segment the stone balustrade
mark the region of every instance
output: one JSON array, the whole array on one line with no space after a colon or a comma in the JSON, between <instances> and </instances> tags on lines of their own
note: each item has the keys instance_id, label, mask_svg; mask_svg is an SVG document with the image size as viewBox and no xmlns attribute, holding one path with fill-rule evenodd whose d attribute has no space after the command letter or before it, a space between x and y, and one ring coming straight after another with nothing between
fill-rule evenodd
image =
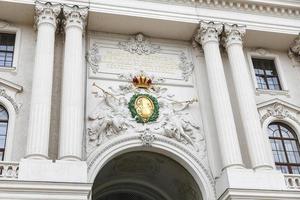
<instances>
[{"instance_id":1,"label":"stone balustrade","mask_svg":"<svg viewBox=\"0 0 300 200\"><path fill-rule=\"evenodd\" d=\"M300 190L300 174L286 174L284 175L286 184L288 189L293 189Z\"/></svg>"},{"instance_id":2,"label":"stone balustrade","mask_svg":"<svg viewBox=\"0 0 300 200\"><path fill-rule=\"evenodd\" d=\"M6 179L4 180L16 179L18 178L19 164L20 163L14 162L7 162L4 161L0 162L0 180Z\"/></svg>"}]
</instances>

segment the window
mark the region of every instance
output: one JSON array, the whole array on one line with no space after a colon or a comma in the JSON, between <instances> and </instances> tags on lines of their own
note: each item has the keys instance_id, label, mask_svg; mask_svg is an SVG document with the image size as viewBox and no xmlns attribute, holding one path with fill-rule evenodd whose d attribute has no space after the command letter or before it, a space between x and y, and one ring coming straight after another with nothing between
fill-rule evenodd
<instances>
[{"instance_id":1,"label":"window","mask_svg":"<svg viewBox=\"0 0 300 200\"><path fill-rule=\"evenodd\" d=\"M256 58L252 58L252 60L254 68L257 84L259 89L276 90L282 90L279 79L278 74L276 69L274 60L272 59L266 59Z\"/></svg>"},{"instance_id":2,"label":"window","mask_svg":"<svg viewBox=\"0 0 300 200\"><path fill-rule=\"evenodd\" d=\"M14 49L16 35L15 34L1 33L0 34L0 67L3 68L11 68L13 67L13 63Z\"/></svg>"},{"instance_id":3,"label":"window","mask_svg":"<svg viewBox=\"0 0 300 200\"><path fill-rule=\"evenodd\" d=\"M300 174L300 152L299 143L296 135L294 131L288 126L282 123L271 123L268 127L268 132L270 143L271 141L272 150L277 170L279 170L283 173L296 174Z\"/></svg>"},{"instance_id":4,"label":"window","mask_svg":"<svg viewBox=\"0 0 300 200\"><path fill-rule=\"evenodd\" d=\"M9 119L8 113L4 107L0 105L0 160L4 160L5 147L6 143L7 134L8 122L8 117Z\"/></svg>"}]
</instances>

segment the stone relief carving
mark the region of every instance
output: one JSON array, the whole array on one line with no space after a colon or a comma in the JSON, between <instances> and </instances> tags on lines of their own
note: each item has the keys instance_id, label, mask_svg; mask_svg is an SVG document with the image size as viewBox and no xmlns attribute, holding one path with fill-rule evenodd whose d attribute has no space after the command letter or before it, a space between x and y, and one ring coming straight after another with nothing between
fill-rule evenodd
<instances>
[{"instance_id":1,"label":"stone relief carving","mask_svg":"<svg viewBox=\"0 0 300 200\"><path fill-rule=\"evenodd\" d=\"M145 131L142 131L141 135L140 133L140 138L142 142L143 146L152 146L152 144L156 138L155 136L156 135L152 133L148 127Z\"/></svg>"},{"instance_id":2,"label":"stone relief carving","mask_svg":"<svg viewBox=\"0 0 300 200\"><path fill-rule=\"evenodd\" d=\"M8 23L8 22L0 20L0 28L5 28L11 25Z\"/></svg>"},{"instance_id":3,"label":"stone relief carving","mask_svg":"<svg viewBox=\"0 0 300 200\"><path fill-rule=\"evenodd\" d=\"M99 68L99 63L101 60L101 58L98 44L97 43L93 43L88 53L87 54L86 58L88 63L89 64L91 69L94 74L96 74L98 72Z\"/></svg>"},{"instance_id":4,"label":"stone relief carving","mask_svg":"<svg viewBox=\"0 0 300 200\"><path fill-rule=\"evenodd\" d=\"M181 63L180 63L179 67L182 71L182 76L185 81L188 81L190 76L192 75L194 68L194 64L191 62L189 62L187 57L183 51L180 56Z\"/></svg>"},{"instance_id":5,"label":"stone relief carving","mask_svg":"<svg viewBox=\"0 0 300 200\"><path fill-rule=\"evenodd\" d=\"M144 35L140 33L135 36L136 37L131 37L128 41L124 42L119 42L119 48L134 54L138 54L141 55L146 54L144 55L154 54L160 51L160 47L161 46L152 44L149 40L145 39Z\"/></svg>"},{"instance_id":6,"label":"stone relief carving","mask_svg":"<svg viewBox=\"0 0 300 200\"><path fill-rule=\"evenodd\" d=\"M5 89L1 88L0 89L0 96L1 96L8 100L13 106L16 112L17 113L18 113L20 108L20 104L17 104L13 98L7 94Z\"/></svg>"},{"instance_id":7,"label":"stone relief carving","mask_svg":"<svg viewBox=\"0 0 300 200\"><path fill-rule=\"evenodd\" d=\"M94 84L94 87L98 87L99 91L94 93L95 98L99 98L99 103L92 113L88 115L89 124L87 131L87 151L89 153L98 146L111 138L121 134L140 133L140 139L143 144L149 146L155 141L156 135L159 135L176 141L188 147L190 147L197 152L206 152L206 147L205 140L200 127L193 119L193 118L188 110L190 105L197 101L194 99L186 101L177 101L174 99L174 95L167 93L167 89L159 87L156 85L146 90L134 87L132 83L128 84L120 85L118 88L109 87L109 92L101 88ZM132 95L138 93L149 94L156 97L160 108L158 120L142 124L136 123L135 119L131 117L128 107L128 100Z\"/></svg>"},{"instance_id":8,"label":"stone relief carving","mask_svg":"<svg viewBox=\"0 0 300 200\"><path fill-rule=\"evenodd\" d=\"M300 125L300 121L291 113L285 108L285 106L279 103L274 103L274 104L270 106L267 108L267 112L263 115L262 115L261 119L261 123L262 123L268 118L272 116L273 117L278 118L276 119L281 119L288 118L294 121L298 124Z\"/></svg>"},{"instance_id":9,"label":"stone relief carving","mask_svg":"<svg viewBox=\"0 0 300 200\"><path fill-rule=\"evenodd\" d=\"M290 46L289 50L288 51L288 55L293 62L294 66L300 66L300 32L299 35L297 37Z\"/></svg>"}]
</instances>

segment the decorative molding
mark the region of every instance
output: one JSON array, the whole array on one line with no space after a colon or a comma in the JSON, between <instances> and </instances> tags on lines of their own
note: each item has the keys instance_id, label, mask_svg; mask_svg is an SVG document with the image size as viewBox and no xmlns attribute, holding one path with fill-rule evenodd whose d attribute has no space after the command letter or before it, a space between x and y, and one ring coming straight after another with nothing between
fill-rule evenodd
<instances>
[{"instance_id":1,"label":"decorative molding","mask_svg":"<svg viewBox=\"0 0 300 200\"><path fill-rule=\"evenodd\" d=\"M211 185L211 189L212 187L216 196L215 183L216 183L210 170L208 166L208 161L203 162L203 157L200 157L200 160L198 155L195 155L188 149L181 144L174 141L168 138L161 136L157 135L155 139L152 144L153 145L154 145L160 142L165 143L177 148L182 151L189 156L199 165L201 169L205 174L209 181ZM131 136L124 137L120 139L114 140L107 145L103 148L94 156L90 162L88 162L87 170L90 171L92 167L101 156L107 151L113 147L123 143L126 143L130 141L138 140L140 139L140 135L129 135Z\"/></svg>"},{"instance_id":2,"label":"decorative molding","mask_svg":"<svg viewBox=\"0 0 300 200\"><path fill-rule=\"evenodd\" d=\"M200 23L200 27L197 31L196 35L195 36L195 41L196 41L203 46L206 43L211 41L218 42L219 42L219 35L222 33L223 29L223 24L217 24L213 22L207 22L201 21Z\"/></svg>"},{"instance_id":3,"label":"decorative molding","mask_svg":"<svg viewBox=\"0 0 300 200\"><path fill-rule=\"evenodd\" d=\"M288 90L268 90L256 88L256 95L258 95L258 96L262 94L265 94L273 96L282 95L288 97L290 97L289 92Z\"/></svg>"},{"instance_id":4,"label":"decorative molding","mask_svg":"<svg viewBox=\"0 0 300 200\"><path fill-rule=\"evenodd\" d=\"M147 130L143 132L145 133L140 134L140 138L142 142L142 145L145 146L152 146L152 144L156 138L155 136L152 132L151 133L149 129L145 129Z\"/></svg>"},{"instance_id":5,"label":"decorative molding","mask_svg":"<svg viewBox=\"0 0 300 200\"><path fill-rule=\"evenodd\" d=\"M299 35L298 35L290 46L288 51L288 55L292 61L294 66L300 66L300 32Z\"/></svg>"},{"instance_id":6,"label":"decorative molding","mask_svg":"<svg viewBox=\"0 0 300 200\"><path fill-rule=\"evenodd\" d=\"M237 44L235 43L241 44L243 43L243 39L246 33L246 26L239 26L236 24L231 25L227 24L224 24L224 38L223 36L224 43L224 47L226 48L232 44Z\"/></svg>"},{"instance_id":7,"label":"decorative molding","mask_svg":"<svg viewBox=\"0 0 300 200\"><path fill-rule=\"evenodd\" d=\"M99 45L97 43L93 43L86 56L87 61L93 73L96 74L99 70L99 62L101 61L101 57L99 51L100 53L99 49Z\"/></svg>"},{"instance_id":8,"label":"decorative molding","mask_svg":"<svg viewBox=\"0 0 300 200\"><path fill-rule=\"evenodd\" d=\"M256 13L265 14L274 16L289 17L300 17L300 12L299 3L295 1L295 3L289 3L274 1L264 2L252 0L184 0L186 1L178 0L139 0L142 1L147 1L163 3L172 4L177 4L186 6L201 7L205 7L219 9L224 10L224 9L251 13L255 12Z\"/></svg>"},{"instance_id":9,"label":"decorative molding","mask_svg":"<svg viewBox=\"0 0 300 200\"><path fill-rule=\"evenodd\" d=\"M299 125L300 125L300 121L291 113L288 110L283 104L276 102L266 108L267 112L263 115L262 115L261 119L261 123L265 123L263 122L270 117L274 117L281 120L287 118L288 118L294 121Z\"/></svg>"},{"instance_id":10,"label":"decorative molding","mask_svg":"<svg viewBox=\"0 0 300 200\"><path fill-rule=\"evenodd\" d=\"M6 180L14 180L18 179L19 165L19 163L15 162L9 162L1 161L0 164L0 179L1 181Z\"/></svg>"},{"instance_id":11,"label":"decorative molding","mask_svg":"<svg viewBox=\"0 0 300 200\"><path fill-rule=\"evenodd\" d=\"M266 56L267 54L271 54L270 53L267 49L261 48L256 48L252 50L257 53L261 56Z\"/></svg>"},{"instance_id":12,"label":"decorative molding","mask_svg":"<svg viewBox=\"0 0 300 200\"><path fill-rule=\"evenodd\" d=\"M179 67L182 71L182 76L185 81L188 81L190 76L192 75L194 69L194 65L191 61L190 63L185 53L183 51L180 56L180 59L181 63L180 63Z\"/></svg>"},{"instance_id":13,"label":"decorative molding","mask_svg":"<svg viewBox=\"0 0 300 200\"><path fill-rule=\"evenodd\" d=\"M37 29L38 25L41 23L49 23L55 26L55 28L58 22L57 16L60 14L61 10L61 4L53 4L49 2L44 3L37 1L35 3L35 23L34 28Z\"/></svg>"},{"instance_id":14,"label":"decorative molding","mask_svg":"<svg viewBox=\"0 0 300 200\"><path fill-rule=\"evenodd\" d=\"M118 47L123 50L127 51L133 54L144 55L154 54L159 52L161 50L159 45L152 44L149 40L145 39L145 37L142 33L138 33L135 37L131 37L128 41L124 42L119 42L119 43Z\"/></svg>"},{"instance_id":15,"label":"decorative molding","mask_svg":"<svg viewBox=\"0 0 300 200\"><path fill-rule=\"evenodd\" d=\"M76 26L82 29L85 29L87 16L88 14L88 7L80 7L76 5L72 6L69 6L64 4L63 7L63 14L66 19L65 19L63 23L64 23L65 27L72 26Z\"/></svg>"},{"instance_id":16,"label":"decorative molding","mask_svg":"<svg viewBox=\"0 0 300 200\"><path fill-rule=\"evenodd\" d=\"M19 112L20 106L21 105L17 104L13 98L7 94L5 89L4 88L0 88L0 96L1 96L8 100L13 106L17 114Z\"/></svg>"},{"instance_id":17,"label":"decorative molding","mask_svg":"<svg viewBox=\"0 0 300 200\"><path fill-rule=\"evenodd\" d=\"M23 91L23 87L10 81L6 80L2 78L0 78L0 84L2 84L7 87L9 87L16 91L17 93L18 91L18 93Z\"/></svg>"},{"instance_id":18,"label":"decorative molding","mask_svg":"<svg viewBox=\"0 0 300 200\"><path fill-rule=\"evenodd\" d=\"M11 24L5 21L0 20L0 28L5 28L11 26Z\"/></svg>"}]
</instances>

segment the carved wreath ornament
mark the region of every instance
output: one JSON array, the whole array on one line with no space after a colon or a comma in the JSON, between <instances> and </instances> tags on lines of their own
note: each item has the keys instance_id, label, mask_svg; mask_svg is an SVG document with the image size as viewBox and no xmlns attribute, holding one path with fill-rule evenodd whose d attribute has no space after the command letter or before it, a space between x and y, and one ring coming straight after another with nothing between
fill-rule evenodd
<instances>
[{"instance_id":1,"label":"carved wreath ornament","mask_svg":"<svg viewBox=\"0 0 300 200\"><path fill-rule=\"evenodd\" d=\"M156 98L148 94L134 94L131 98L129 103L128 106L129 109L133 118L139 123L145 123L154 121L158 118L159 114L159 106L158 102Z\"/></svg>"}]
</instances>

